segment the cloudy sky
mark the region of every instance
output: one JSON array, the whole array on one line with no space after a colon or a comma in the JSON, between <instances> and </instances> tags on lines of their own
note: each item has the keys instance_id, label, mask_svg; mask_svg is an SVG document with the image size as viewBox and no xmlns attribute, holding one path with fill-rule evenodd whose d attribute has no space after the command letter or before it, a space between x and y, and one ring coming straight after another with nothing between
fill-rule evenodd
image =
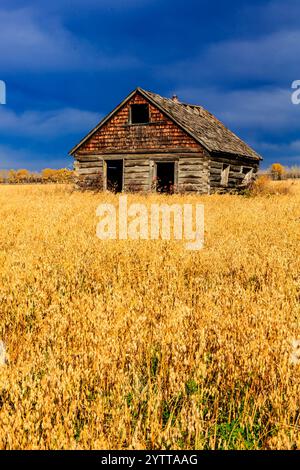
<instances>
[{"instance_id":1,"label":"cloudy sky","mask_svg":"<svg viewBox=\"0 0 300 470\"><path fill-rule=\"evenodd\" d=\"M300 50L300 0L231 0L215 2L208 0L49 0L0 0L0 80L5 81L7 88L7 104L0 106L0 168L27 168L34 171L46 167L63 167L73 165L67 151L122 100L131 91L138 86L168 97L176 93L181 101L203 105L265 157L264 168L276 160L288 165L300 165L300 106L293 105L291 99L293 80L300 80L299 54Z\"/></svg>"}]
</instances>

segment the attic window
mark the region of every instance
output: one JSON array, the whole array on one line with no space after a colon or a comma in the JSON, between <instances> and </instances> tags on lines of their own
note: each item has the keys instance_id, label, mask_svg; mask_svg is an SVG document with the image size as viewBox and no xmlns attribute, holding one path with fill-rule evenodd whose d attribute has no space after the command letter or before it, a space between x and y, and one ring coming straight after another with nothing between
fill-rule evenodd
<instances>
[{"instance_id":1,"label":"attic window","mask_svg":"<svg viewBox=\"0 0 300 470\"><path fill-rule=\"evenodd\" d=\"M229 176L230 169L230 165L223 164L223 166L221 174L221 185L226 186L228 186Z\"/></svg>"},{"instance_id":2,"label":"attic window","mask_svg":"<svg viewBox=\"0 0 300 470\"><path fill-rule=\"evenodd\" d=\"M130 123L133 124L144 124L149 123L150 119L149 112L149 108L148 104L133 104L132 106L131 104L130 115Z\"/></svg>"}]
</instances>

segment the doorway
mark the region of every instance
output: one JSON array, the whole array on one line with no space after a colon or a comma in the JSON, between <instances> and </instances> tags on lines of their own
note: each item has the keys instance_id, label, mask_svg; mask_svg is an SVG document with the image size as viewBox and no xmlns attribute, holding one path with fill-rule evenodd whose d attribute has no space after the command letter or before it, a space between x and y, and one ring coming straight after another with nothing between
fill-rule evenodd
<instances>
[{"instance_id":1,"label":"doorway","mask_svg":"<svg viewBox=\"0 0 300 470\"><path fill-rule=\"evenodd\" d=\"M123 188L123 160L107 160L106 163L106 172L107 184L107 188L109 191L118 192L122 192Z\"/></svg>"},{"instance_id":2,"label":"doorway","mask_svg":"<svg viewBox=\"0 0 300 470\"><path fill-rule=\"evenodd\" d=\"M157 188L157 192L169 193L173 193L174 191L175 169L175 163L173 162L158 162L156 165Z\"/></svg>"}]
</instances>

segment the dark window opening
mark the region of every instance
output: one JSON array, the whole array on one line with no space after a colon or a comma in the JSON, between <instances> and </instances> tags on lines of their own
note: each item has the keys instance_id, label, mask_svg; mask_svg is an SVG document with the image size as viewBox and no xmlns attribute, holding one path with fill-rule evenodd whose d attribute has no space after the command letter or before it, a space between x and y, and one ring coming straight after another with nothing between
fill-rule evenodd
<instances>
[{"instance_id":1,"label":"dark window opening","mask_svg":"<svg viewBox=\"0 0 300 470\"><path fill-rule=\"evenodd\" d=\"M106 161L107 177L107 189L114 192L122 192L123 186L123 161L121 160L108 160L110 161Z\"/></svg>"},{"instance_id":2,"label":"dark window opening","mask_svg":"<svg viewBox=\"0 0 300 470\"><path fill-rule=\"evenodd\" d=\"M135 104L131 106L131 124L144 124L149 123L150 118L149 113L149 108L148 104Z\"/></svg>"},{"instance_id":3,"label":"dark window opening","mask_svg":"<svg viewBox=\"0 0 300 470\"><path fill-rule=\"evenodd\" d=\"M246 175L250 172L252 172L252 168L250 167L242 167L242 172L245 176Z\"/></svg>"},{"instance_id":4,"label":"dark window opening","mask_svg":"<svg viewBox=\"0 0 300 470\"><path fill-rule=\"evenodd\" d=\"M160 192L169 193L173 193L174 191L174 185L175 167L175 163L173 162L159 162L161 163L157 163L157 191Z\"/></svg>"}]
</instances>

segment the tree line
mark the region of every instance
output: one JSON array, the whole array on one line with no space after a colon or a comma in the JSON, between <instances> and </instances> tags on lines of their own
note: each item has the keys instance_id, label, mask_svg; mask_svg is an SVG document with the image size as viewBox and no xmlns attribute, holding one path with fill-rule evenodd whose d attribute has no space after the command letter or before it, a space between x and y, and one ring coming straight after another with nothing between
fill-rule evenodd
<instances>
[{"instance_id":1,"label":"tree line","mask_svg":"<svg viewBox=\"0 0 300 470\"><path fill-rule=\"evenodd\" d=\"M66 168L58 169L45 168L40 172L31 172L26 169L20 169L16 170L12 169L8 171L6 170L0 170L0 184L19 184L42 183L70 183L74 181L74 171ZM266 171L260 172L269 175L273 180L296 179L300 178L300 167L298 166L286 167L279 163L275 163Z\"/></svg>"},{"instance_id":2,"label":"tree line","mask_svg":"<svg viewBox=\"0 0 300 470\"><path fill-rule=\"evenodd\" d=\"M273 180L295 179L296 179L300 178L300 167L298 166L286 167L279 163L275 163L268 169L267 173L271 176Z\"/></svg>"},{"instance_id":3,"label":"tree line","mask_svg":"<svg viewBox=\"0 0 300 470\"><path fill-rule=\"evenodd\" d=\"M39 172L31 172L26 169L10 170L8 171L4 170L0 170L0 183L5 184L18 184L41 183L69 183L73 181L74 177L74 172L66 168L58 169L53 169L47 168Z\"/></svg>"}]
</instances>

